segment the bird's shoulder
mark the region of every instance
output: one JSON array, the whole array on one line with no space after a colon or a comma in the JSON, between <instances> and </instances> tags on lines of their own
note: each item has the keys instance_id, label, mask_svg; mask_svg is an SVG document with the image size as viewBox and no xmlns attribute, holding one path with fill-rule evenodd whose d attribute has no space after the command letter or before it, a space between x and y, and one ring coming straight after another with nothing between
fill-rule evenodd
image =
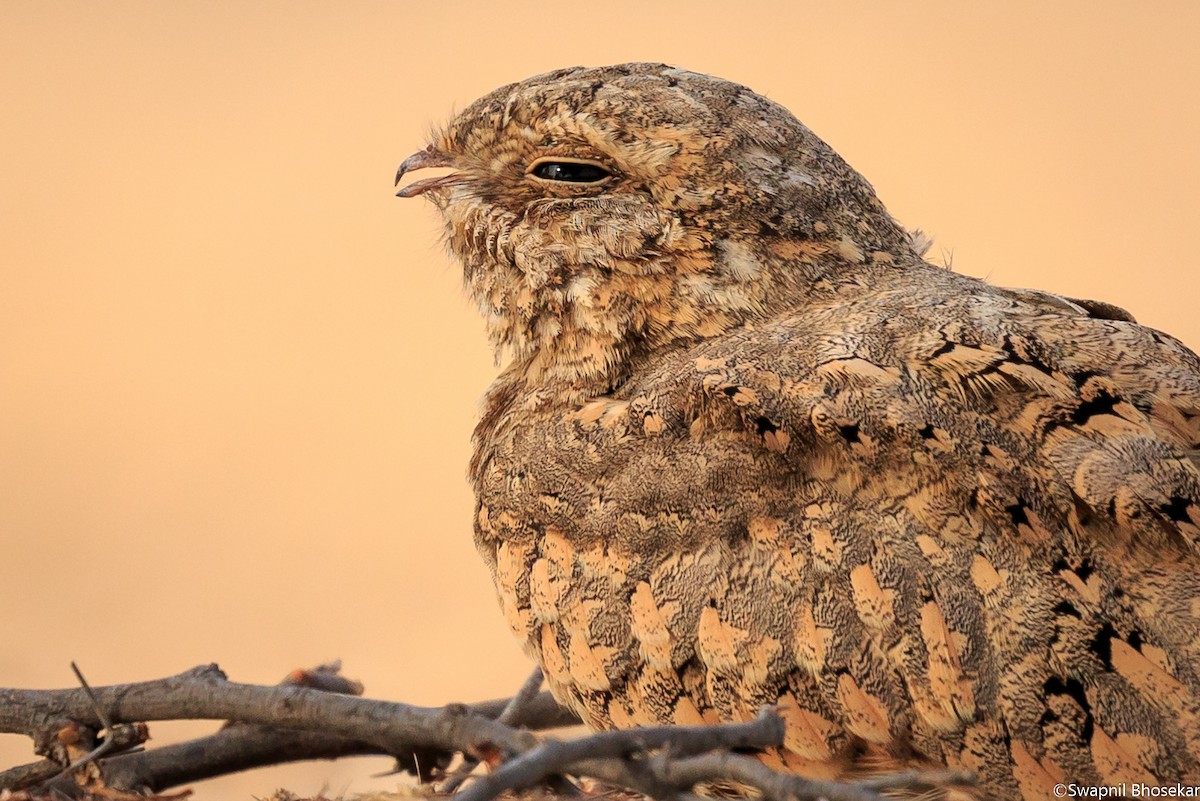
<instances>
[{"instance_id":1,"label":"bird's shoulder","mask_svg":"<svg viewBox=\"0 0 1200 801\"><path fill-rule=\"evenodd\" d=\"M1006 290L931 267L927 272L876 283L848 299L813 304L650 358L614 394L563 405L552 387L529 387L514 379L496 383L478 429L472 473L479 489L491 475L494 492L511 494L513 474L527 487L552 487L568 508L603 497L630 514L688 503L745 506L751 490L738 488L743 477L760 495L802 479L825 481L841 496L903 504L935 529L973 536L980 526L1012 530L1033 540L1073 532L1118 542L1147 554L1194 551L1200 539L1200 475L1194 460L1200 445L1200 359L1180 342L1104 306L1026 290Z\"/></svg>"},{"instance_id":2,"label":"bird's shoulder","mask_svg":"<svg viewBox=\"0 0 1200 801\"><path fill-rule=\"evenodd\" d=\"M1200 358L1177 339L1137 323L1120 307L1032 290L1009 290L933 269L870 287L853 298L791 311L764 323L748 326L665 356L630 387L631 413L655 430L685 432L689 440L710 438L719 449L731 432L780 457L777 469L825 472L848 492L910 494L912 504L945 504L948 491L964 506L1022 530L1094 530L1149 550L1194 551L1200 541Z\"/></svg>"}]
</instances>

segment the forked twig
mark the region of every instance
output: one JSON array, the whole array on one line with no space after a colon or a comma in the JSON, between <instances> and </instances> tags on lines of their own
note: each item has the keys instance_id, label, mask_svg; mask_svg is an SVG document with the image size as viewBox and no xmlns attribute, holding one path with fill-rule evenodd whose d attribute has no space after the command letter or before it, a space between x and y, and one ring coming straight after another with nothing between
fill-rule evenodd
<instances>
[{"instance_id":1,"label":"forked twig","mask_svg":"<svg viewBox=\"0 0 1200 801\"><path fill-rule=\"evenodd\" d=\"M498 717L497 721L517 728L523 725L523 717L528 711L533 699L537 697L544 682L544 676L540 667L535 667ZM437 789L439 793L454 794L480 764L480 760L465 756L463 762ZM566 792L572 792L575 788L571 786Z\"/></svg>"}]
</instances>

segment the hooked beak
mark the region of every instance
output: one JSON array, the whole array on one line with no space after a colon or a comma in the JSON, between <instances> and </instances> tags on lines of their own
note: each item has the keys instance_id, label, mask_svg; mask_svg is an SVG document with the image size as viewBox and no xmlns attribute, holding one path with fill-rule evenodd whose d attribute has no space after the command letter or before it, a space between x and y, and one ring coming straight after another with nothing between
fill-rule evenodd
<instances>
[{"instance_id":1,"label":"hooked beak","mask_svg":"<svg viewBox=\"0 0 1200 801\"><path fill-rule=\"evenodd\" d=\"M406 173L415 170L432 167L449 167L454 166L449 158L431 145L425 149L411 155L402 162L397 171L395 181L397 186ZM417 196L429 191L440 188L460 180L462 176L455 173L447 175L416 181L405 186L397 192L395 196L405 198Z\"/></svg>"}]
</instances>

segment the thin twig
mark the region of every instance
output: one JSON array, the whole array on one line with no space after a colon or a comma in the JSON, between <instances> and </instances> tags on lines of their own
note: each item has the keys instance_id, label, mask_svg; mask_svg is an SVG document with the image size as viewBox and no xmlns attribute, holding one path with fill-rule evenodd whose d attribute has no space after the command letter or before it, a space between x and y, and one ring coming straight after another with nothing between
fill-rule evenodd
<instances>
[{"instance_id":1,"label":"thin twig","mask_svg":"<svg viewBox=\"0 0 1200 801\"><path fill-rule=\"evenodd\" d=\"M498 722L517 727L523 726L523 718L534 698L538 696L544 681L544 676L540 667L535 667L508 703L497 719ZM464 757L462 764L443 782L438 786L437 791L443 794L454 794L478 766L480 761L470 757Z\"/></svg>"},{"instance_id":2,"label":"thin twig","mask_svg":"<svg viewBox=\"0 0 1200 801\"><path fill-rule=\"evenodd\" d=\"M523 716L533 699L537 697L544 682L543 670L536 666L496 720L499 722L516 727L524 725Z\"/></svg>"},{"instance_id":3,"label":"thin twig","mask_svg":"<svg viewBox=\"0 0 1200 801\"><path fill-rule=\"evenodd\" d=\"M112 721L106 714L99 703L94 692L86 680L75 661L71 661L70 666L82 688L88 696L99 719L104 729L112 727Z\"/></svg>"},{"instance_id":4,"label":"thin twig","mask_svg":"<svg viewBox=\"0 0 1200 801\"><path fill-rule=\"evenodd\" d=\"M71 661L70 666L82 688L86 693L101 724L101 730L107 733L99 745L62 769L62 773L71 773L106 755L144 742L148 735L144 729L136 726L126 726L120 727L128 730L119 734L111 719L100 705L95 694L75 662Z\"/></svg>"}]
</instances>

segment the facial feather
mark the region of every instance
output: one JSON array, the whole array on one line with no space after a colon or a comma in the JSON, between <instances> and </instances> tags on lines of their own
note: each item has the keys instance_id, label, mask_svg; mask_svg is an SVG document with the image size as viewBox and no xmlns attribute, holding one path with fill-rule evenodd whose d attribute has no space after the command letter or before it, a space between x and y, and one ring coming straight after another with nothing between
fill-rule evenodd
<instances>
[{"instance_id":1,"label":"facial feather","mask_svg":"<svg viewBox=\"0 0 1200 801\"><path fill-rule=\"evenodd\" d=\"M847 286L882 265L919 259L907 234L891 219L866 182L784 108L735 83L662 65L633 64L602 68L561 70L503 87L472 104L436 134L429 148L457 170L455 179L428 193L445 215L448 246L463 263L466 287L485 315L494 347L509 350L534 381L552 376L583 391L599 392L620 382L634 362L657 349L712 335L795 303L806 294ZM610 175L593 183L544 180L532 172L538 164L560 160L597 165ZM772 244L783 240L808 242L811 261L797 269L794 259L781 257ZM864 254L887 254L887 260L863 265Z\"/></svg>"}]
</instances>

